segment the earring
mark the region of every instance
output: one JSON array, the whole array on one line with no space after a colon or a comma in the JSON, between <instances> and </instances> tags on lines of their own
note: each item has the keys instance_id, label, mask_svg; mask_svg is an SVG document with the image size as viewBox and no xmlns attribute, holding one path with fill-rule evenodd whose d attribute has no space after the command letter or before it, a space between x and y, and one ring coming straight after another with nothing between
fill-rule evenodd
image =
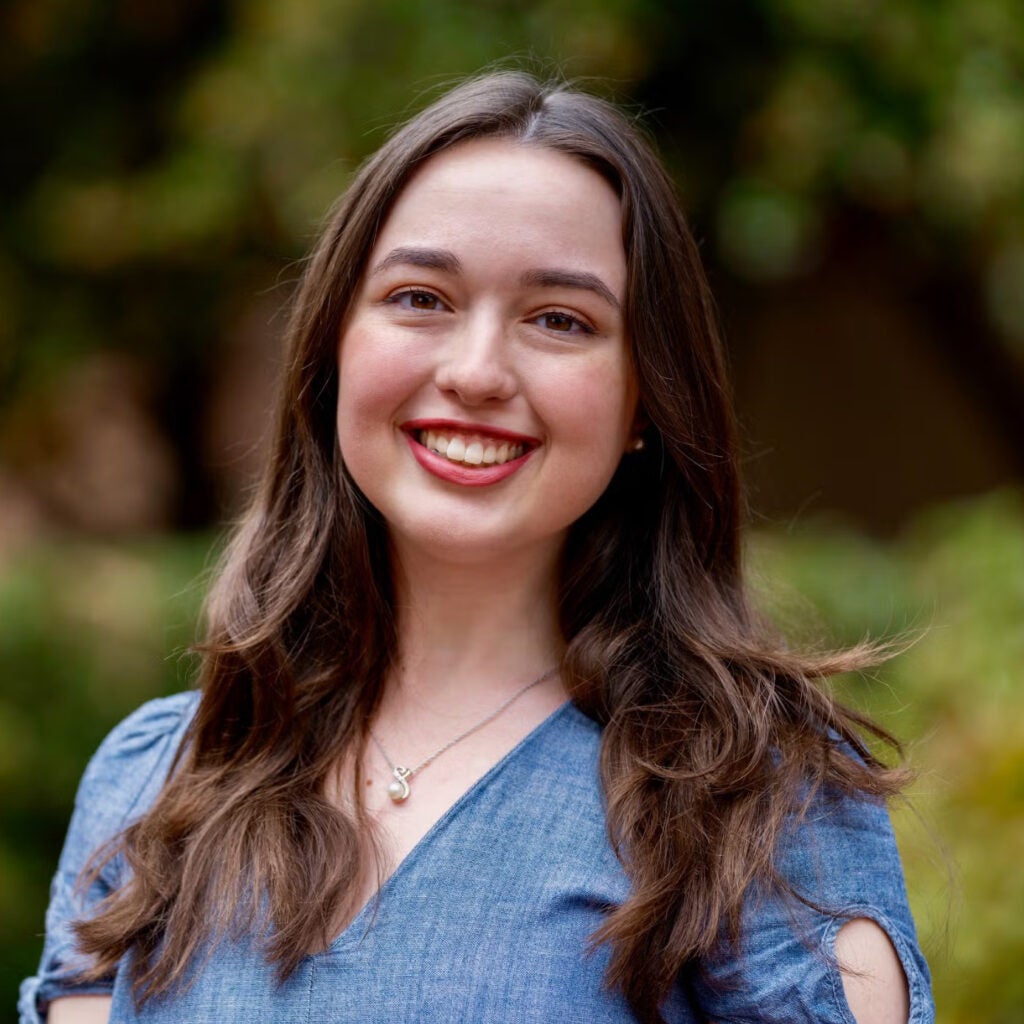
<instances>
[{"instance_id":1,"label":"earring","mask_svg":"<svg viewBox=\"0 0 1024 1024\"><path fill-rule=\"evenodd\" d=\"M629 450L633 452L638 452L644 449L645 445L644 439L642 436L636 438L632 443Z\"/></svg>"}]
</instances>

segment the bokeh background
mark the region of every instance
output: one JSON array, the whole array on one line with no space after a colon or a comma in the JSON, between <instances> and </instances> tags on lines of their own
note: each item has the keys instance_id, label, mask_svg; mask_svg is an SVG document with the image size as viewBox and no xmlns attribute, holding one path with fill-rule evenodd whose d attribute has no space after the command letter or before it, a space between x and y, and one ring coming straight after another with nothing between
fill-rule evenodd
<instances>
[{"instance_id":1,"label":"bokeh background","mask_svg":"<svg viewBox=\"0 0 1024 1024\"><path fill-rule=\"evenodd\" d=\"M1018 0L431 0L5 0L0 6L0 819L0 990L13 1018L14 988L37 961L47 888L84 760L113 723L143 699L187 686L194 666L186 652L219 530L240 507L261 446L285 305L320 221L362 157L446 81L513 54L531 68L557 68L643 113L678 181L709 266L730 348L754 507L751 563L768 603L800 640L835 643L916 630L917 644L872 676L836 684L906 740L919 780L895 815L915 908L944 1022L1024 1022L1024 407L1024 9Z\"/></svg>"}]
</instances>

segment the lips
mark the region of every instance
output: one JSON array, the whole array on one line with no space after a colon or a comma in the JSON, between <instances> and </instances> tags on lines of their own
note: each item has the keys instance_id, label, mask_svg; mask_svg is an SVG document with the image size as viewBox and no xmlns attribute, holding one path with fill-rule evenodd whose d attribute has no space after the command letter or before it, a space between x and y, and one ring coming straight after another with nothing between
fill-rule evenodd
<instances>
[{"instance_id":1,"label":"lips","mask_svg":"<svg viewBox=\"0 0 1024 1024\"><path fill-rule=\"evenodd\" d=\"M401 425L416 459L429 472L450 482L471 486L487 485L505 479L521 467L540 443L539 439L488 426L447 420L414 420Z\"/></svg>"}]
</instances>

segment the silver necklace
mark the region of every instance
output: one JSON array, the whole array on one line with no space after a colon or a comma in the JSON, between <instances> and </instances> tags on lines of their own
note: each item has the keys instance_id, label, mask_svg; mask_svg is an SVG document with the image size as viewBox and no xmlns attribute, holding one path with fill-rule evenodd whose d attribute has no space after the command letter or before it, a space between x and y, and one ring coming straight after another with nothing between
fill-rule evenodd
<instances>
[{"instance_id":1,"label":"silver necklace","mask_svg":"<svg viewBox=\"0 0 1024 1024\"><path fill-rule=\"evenodd\" d=\"M439 748L413 768L404 767L393 762L375 733L371 728L369 734L389 767L393 778L387 788L388 797L396 804L404 802L411 795L409 780L428 766L437 758L462 741L494 720L528 691L550 677L556 672L556 668L552 667L516 692L486 717Z\"/></svg>"}]
</instances>

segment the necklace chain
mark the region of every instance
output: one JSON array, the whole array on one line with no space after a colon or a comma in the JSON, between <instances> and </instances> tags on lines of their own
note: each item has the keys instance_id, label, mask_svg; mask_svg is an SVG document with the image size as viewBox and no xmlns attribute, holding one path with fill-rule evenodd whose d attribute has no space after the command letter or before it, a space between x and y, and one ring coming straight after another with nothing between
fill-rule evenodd
<instances>
[{"instance_id":1,"label":"necklace chain","mask_svg":"<svg viewBox=\"0 0 1024 1024\"><path fill-rule=\"evenodd\" d=\"M527 692L552 676L556 672L556 667L552 667L518 690L484 718L437 749L413 768L406 768L394 763L376 734L371 727L368 733L391 770L394 780L388 785L388 794L394 803L403 802L410 794L409 780L428 766L435 760L460 742L481 729L497 718L515 702Z\"/></svg>"}]
</instances>

